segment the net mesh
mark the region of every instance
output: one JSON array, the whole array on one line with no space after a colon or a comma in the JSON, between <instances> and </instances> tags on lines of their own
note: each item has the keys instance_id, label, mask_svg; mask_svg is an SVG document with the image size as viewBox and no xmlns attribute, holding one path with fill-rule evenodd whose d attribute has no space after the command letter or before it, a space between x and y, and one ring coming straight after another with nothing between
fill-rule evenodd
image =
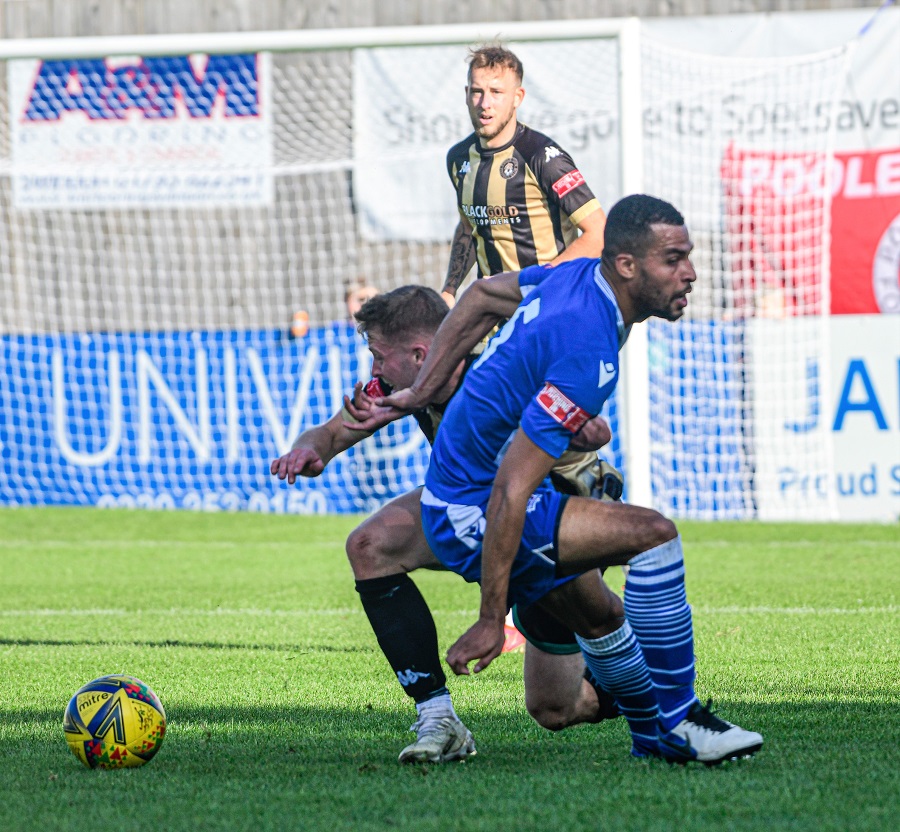
<instances>
[{"instance_id":1,"label":"net mesh","mask_svg":"<svg viewBox=\"0 0 900 832\"><path fill-rule=\"evenodd\" d=\"M173 101L177 111L192 95L204 118L154 122L155 138L141 134L145 102L167 100L166 77L135 75L134 61L68 65L58 84L44 87L70 131L52 145L53 128L38 135L25 116L30 93L44 63L10 61L0 74L0 501L271 511L366 511L422 482L429 451L411 420L398 423L340 457L318 478L288 489L269 476L269 464L301 430L326 421L369 367L365 345L349 324L344 301L347 287L362 280L384 291L412 281L441 288L456 210L444 167L446 149L469 131L462 99L466 50L440 46L244 56L215 63L225 81L209 86L210 66L192 68L204 82ZM650 322L651 445L654 505L677 517L820 517L831 511L828 445L808 418L827 394L827 261L831 123L829 111L844 66L841 52L788 61L727 60L683 53L643 37L644 190L672 201L688 219L699 277L684 322ZM605 207L621 195L617 41L606 40L511 44L526 64L527 92L521 120L553 136L574 158ZM614 398L607 409L615 438L606 458L628 471L617 439L621 405ZM310 320L307 334L292 338L290 320L301 309ZM578 84L560 82L560 66L582 67ZM244 111L225 119L230 94ZM97 113L65 110L89 99ZM91 191L92 176L107 183L100 196ZM806 487L784 486L803 471ZM218 162L204 155L211 146L224 154Z\"/></svg>"},{"instance_id":2,"label":"net mesh","mask_svg":"<svg viewBox=\"0 0 900 832\"><path fill-rule=\"evenodd\" d=\"M828 399L829 353L829 228L834 119L832 107L846 73L846 49L798 58L756 60L705 56L683 52L645 37L641 43L645 118L644 149L645 190L673 202L685 216L696 247L693 259L698 275L684 321L674 326L658 320L650 322L650 363L653 491L657 506L678 516L814 519L834 516L833 471L829 437L820 422L807 418ZM818 484L814 489L796 486L800 475Z\"/></svg>"}]
</instances>

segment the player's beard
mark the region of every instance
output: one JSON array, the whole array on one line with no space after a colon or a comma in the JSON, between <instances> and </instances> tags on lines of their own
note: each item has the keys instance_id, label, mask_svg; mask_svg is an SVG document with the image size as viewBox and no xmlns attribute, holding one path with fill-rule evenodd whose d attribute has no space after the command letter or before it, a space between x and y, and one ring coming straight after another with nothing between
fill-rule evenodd
<instances>
[{"instance_id":1,"label":"player's beard","mask_svg":"<svg viewBox=\"0 0 900 832\"><path fill-rule=\"evenodd\" d=\"M648 273L643 272L640 276L639 294L643 301L644 308L648 314L640 320L645 320L649 317L657 317L670 321L676 321L682 317L687 307L674 307L675 301L687 295L683 292L674 296L667 293L656 284Z\"/></svg>"},{"instance_id":2,"label":"player's beard","mask_svg":"<svg viewBox=\"0 0 900 832\"><path fill-rule=\"evenodd\" d=\"M480 140L489 141L499 135L508 125L514 116L514 112L510 112L501 123L496 117L487 125L482 125L479 120L477 115L473 116L472 120L476 135Z\"/></svg>"}]
</instances>

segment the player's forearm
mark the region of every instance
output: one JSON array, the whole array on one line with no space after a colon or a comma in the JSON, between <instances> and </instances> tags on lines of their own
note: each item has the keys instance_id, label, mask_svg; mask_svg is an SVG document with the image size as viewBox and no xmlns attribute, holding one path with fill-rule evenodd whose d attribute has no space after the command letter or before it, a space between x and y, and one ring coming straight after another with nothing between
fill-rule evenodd
<instances>
[{"instance_id":1,"label":"player's forearm","mask_svg":"<svg viewBox=\"0 0 900 832\"><path fill-rule=\"evenodd\" d=\"M335 415L327 422L303 432L295 440L292 445L292 450L308 448L314 451L326 466L330 463L333 458L365 437L343 427L341 423L344 414L340 413Z\"/></svg>"},{"instance_id":2,"label":"player's forearm","mask_svg":"<svg viewBox=\"0 0 900 832\"><path fill-rule=\"evenodd\" d=\"M495 478L486 512L486 525L482 551L482 617L495 617L500 611L505 616L510 572L520 546L529 499L552 468L556 460L533 443L523 429L519 428L508 448Z\"/></svg>"},{"instance_id":3,"label":"player's forearm","mask_svg":"<svg viewBox=\"0 0 900 832\"><path fill-rule=\"evenodd\" d=\"M602 252L603 240L602 233L598 241L596 237L583 234L575 240L555 258L551 261L551 265L557 265L563 262L579 258L598 258Z\"/></svg>"},{"instance_id":4,"label":"player's forearm","mask_svg":"<svg viewBox=\"0 0 900 832\"><path fill-rule=\"evenodd\" d=\"M446 277L442 292L455 296L460 286L470 271L476 259L476 245L469 226L460 221L454 233Z\"/></svg>"},{"instance_id":5,"label":"player's forearm","mask_svg":"<svg viewBox=\"0 0 900 832\"><path fill-rule=\"evenodd\" d=\"M487 280L480 280L467 289L451 312L444 320L437 332L424 362L412 387L420 406L432 402L436 394L448 381L459 364L471 351L498 323L512 315L521 299L521 295L516 274L506 273Z\"/></svg>"},{"instance_id":6,"label":"player's forearm","mask_svg":"<svg viewBox=\"0 0 900 832\"><path fill-rule=\"evenodd\" d=\"M495 486L490 499L486 515L486 528L482 551L482 569L480 618L495 621L501 621L506 617L510 574L521 540L527 502L503 490L498 491Z\"/></svg>"}]
</instances>

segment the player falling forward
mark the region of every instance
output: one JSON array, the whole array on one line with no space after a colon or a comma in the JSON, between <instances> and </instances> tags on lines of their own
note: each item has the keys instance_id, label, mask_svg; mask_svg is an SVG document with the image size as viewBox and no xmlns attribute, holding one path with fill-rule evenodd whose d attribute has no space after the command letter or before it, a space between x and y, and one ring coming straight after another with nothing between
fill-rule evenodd
<instances>
[{"instance_id":1,"label":"player falling forward","mask_svg":"<svg viewBox=\"0 0 900 832\"><path fill-rule=\"evenodd\" d=\"M418 739L400 753L400 762L453 760L475 753L472 736L454 712L438 650L436 627L426 602L407 573L419 568L444 569L427 545L422 529L419 502L421 488L393 500L364 522L348 537L347 550L361 601L380 646L406 693L415 700L419 718L414 726ZM585 666L573 633L540 609L528 608L519 611L529 641L525 654L526 702L529 712L543 726L555 730L581 722L595 722L618 715L610 697L583 678ZM396 388L410 386L429 352L433 335L449 310L436 291L418 286L406 286L370 299L355 316L373 354L372 374L380 384ZM272 462L271 473L293 484L298 476L317 477L336 456L372 433L346 427L354 419L345 408L325 423L300 434L289 453ZM554 473L558 487L587 495L595 483L596 453L570 453ZM433 439L445 407L472 361L462 361L425 407L413 414L430 443ZM580 435L581 451L599 447L609 440L609 428L602 419L596 419ZM620 599L607 589L603 599L612 618L623 615ZM356 399L367 400L357 384Z\"/></svg>"},{"instance_id":2,"label":"player falling forward","mask_svg":"<svg viewBox=\"0 0 900 832\"><path fill-rule=\"evenodd\" d=\"M692 246L683 218L670 204L643 194L622 199L609 213L602 259L571 261L552 268L534 267L474 284L443 323L414 386L381 402L407 412L427 400L471 346L501 318L511 317L467 375L463 387L447 408L433 451L422 496L422 521L428 544L446 566L482 586L479 619L449 650L446 661L457 674L483 670L502 651L504 618L510 603L536 603L575 631L589 669L605 690L613 694L631 729L634 755L711 763L752 754L762 746L762 736L722 720L700 704L694 692L694 659L691 610L686 601L681 540L673 523L655 511L637 506L566 497L551 489L546 475L582 425L599 413L618 380L618 353L632 324L654 316L673 321L682 316L696 275L689 259ZM624 622L610 622L597 598L596 567L628 563Z\"/></svg>"}]
</instances>

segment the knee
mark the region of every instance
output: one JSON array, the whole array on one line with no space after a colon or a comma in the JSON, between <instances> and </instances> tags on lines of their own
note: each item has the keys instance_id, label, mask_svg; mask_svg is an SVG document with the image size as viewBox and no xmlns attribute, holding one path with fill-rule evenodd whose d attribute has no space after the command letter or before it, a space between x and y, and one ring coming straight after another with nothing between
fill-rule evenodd
<instances>
[{"instance_id":1,"label":"knee","mask_svg":"<svg viewBox=\"0 0 900 832\"><path fill-rule=\"evenodd\" d=\"M377 535L363 525L352 532L346 541L346 553L354 575L357 580L363 580L382 576L381 566L384 560L384 550Z\"/></svg>"},{"instance_id":2,"label":"knee","mask_svg":"<svg viewBox=\"0 0 900 832\"><path fill-rule=\"evenodd\" d=\"M526 697L526 707L529 714L541 727L554 732L564 729L571 723L571 715L568 709L557 703L543 701L533 702Z\"/></svg>"},{"instance_id":3,"label":"knee","mask_svg":"<svg viewBox=\"0 0 900 832\"><path fill-rule=\"evenodd\" d=\"M650 516L645 523L646 545L644 551L661 545L675 538L678 534L677 528L673 521L656 511L652 511Z\"/></svg>"}]
</instances>

